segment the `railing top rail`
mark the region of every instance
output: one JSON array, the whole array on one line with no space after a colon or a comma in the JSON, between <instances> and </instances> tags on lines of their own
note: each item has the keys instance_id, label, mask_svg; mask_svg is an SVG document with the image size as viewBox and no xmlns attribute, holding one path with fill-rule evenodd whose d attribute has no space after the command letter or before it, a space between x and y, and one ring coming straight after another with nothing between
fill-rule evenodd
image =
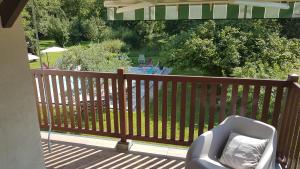
<instances>
[{"instance_id":1,"label":"railing top rail","mask_svg":"<svg viewBox=\"0 0 300 169\"><path fill-rule=\"evenodd\" d=\"M296 92L300 92L300 84L296 82L294 82L292 83L292 87L293 87L298 91Z\"/></svg>"},{"instance_id":2,"label":"railing top rail","mask_svg":"<svg viewBox=\"0 0 300 169\"><path fill-rule=\"evenodd\" d=\"M247 85L251 85L270 86L285 87L289 85L291 81L287 80L260 79L239 78L231 77L219 77L197 76L175 75L154 75L138 74L124 73L125 79L138 80L153 80L162 81L166 80L168 81L197 82L211 84L234 84ZM80 71L59 70L53 69L46 69L42 72L48 75L56 75L79 76L93 77L108 78L114 78L118 77L117 73L108 72L104 72ZM42 73L41 69L34 69L33 68L32 73L37 74L42 74Z\"/></svg>"},{"instance_id":3,"label":"railing top rail","mask_svg":"<svg viewBox=\"0 0 300 169\"><path fill-rule=\"evenodd\" d=\"M134 80L135 79L144 80L148 79L149 80L156 80L161 81L165 80L170 81L175 81L194 82L198 82L210 84L218 83L225 84L233 84L250 85L271 86L278 86L283 87L287 86L290 82L286 80L282 80L262 79L254 79L244 78L224 77L215 77L201 76L171 75L152 75L138 74L134 74L126 73L125 76L126 79L130 79Z\"/></svg>"},{"instance_id":4,"label":"railing top rail","mask_svg":"<svg viewBox=\"0 0 300 169\"><path fill-rule=\"evenodd\" d=\"M39 75L45 73L43 74L52 75L59 75L76 76L94 77L107 78L113 78L117 77L117 75L116 73L106 72L102 72L84 71L75 71L65 70L47 69L43 70L43 73L41 69L34 69L32 70L31 70L33 74L35 74Z\"/></svg>"}]
</instances>

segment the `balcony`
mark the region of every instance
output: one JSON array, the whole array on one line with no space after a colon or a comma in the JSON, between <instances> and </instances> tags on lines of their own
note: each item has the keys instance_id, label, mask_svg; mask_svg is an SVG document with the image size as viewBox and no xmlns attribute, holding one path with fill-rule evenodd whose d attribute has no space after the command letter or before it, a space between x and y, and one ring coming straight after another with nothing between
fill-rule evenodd
<instances>
[{"instance_id":1,"label":"balcony","mask_svg":"<svg viewBox=\"0 0 300 169\"><path fill-rule=\"evenodd\" d=\"M300 87L297 76L290 76L285 80L239 79L240 78L208 77L176 76L166 75L146 75L128 74L119 69L117 73L106 73L48 70L33 70L36 104L40 126L43 131L49 129L47 108L50 114L51 126L54 131L110 137L120 139L120 144L126 144L127 140L135 140L184 146L188 146L201 134L217 125L228 116L234 114L253 118L273 125L277 130L279 134L277 151L289 158L289 168L299 168L300 146L299 139L300 123Z\"/></svg>"}]
</instances>

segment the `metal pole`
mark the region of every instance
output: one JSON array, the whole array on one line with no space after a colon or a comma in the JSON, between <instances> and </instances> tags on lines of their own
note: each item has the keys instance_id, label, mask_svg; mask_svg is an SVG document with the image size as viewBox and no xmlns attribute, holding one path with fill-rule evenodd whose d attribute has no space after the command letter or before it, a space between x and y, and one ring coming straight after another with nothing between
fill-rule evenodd
<instances>
[{"instance_id":1,"label":"metal pole","mask_svg":"<svg viewBox=\"0 0 300 169\"><path fill-rule=\"evenodd\" d=\"M42 73L42 77L45 78L44 69L42 63L42 59L40 55L39 42L38 29L36 17L34 2L34 0L32 0L31 7L32 10L33 24L35 30L36 42L35 41L36 45L37 54L39 57L40 65ZM46 89L46 87L43 79L43 92L45 97L44 97L47 109L48 121L48 151L51 152L51 143L50 138L52 127L52 122L50 116L51 116L50 113L49 104L48 101L47 103L48 99L45 89Z\"/></svg>"}]
</instances>

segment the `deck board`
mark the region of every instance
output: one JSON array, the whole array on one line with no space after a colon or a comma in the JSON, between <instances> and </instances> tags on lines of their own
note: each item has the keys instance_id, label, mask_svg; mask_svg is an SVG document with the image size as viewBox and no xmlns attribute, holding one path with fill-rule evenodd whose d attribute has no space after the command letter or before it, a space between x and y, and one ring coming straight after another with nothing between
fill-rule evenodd
<instances>
[{"instance_id":1,"label":"deck board","mask_svg":"<svg viewBox=\"0 0 300 169\"><path fill-rule=\"evenodd\" d=\"M119 152L114 149L110 148L75 143L58 141L51 141L52 145L52 151L53 152L49 153L47 147L47 141L43 139L42 142L43 151L44 155L45 163L47 169L77 169L112 168L142 168L140 169L149 168L173 168L175 169L184 168L184 159L176 157L167 157L163 155L158 155L146 153L138 152Z\"/></svg>"}]
</instances>

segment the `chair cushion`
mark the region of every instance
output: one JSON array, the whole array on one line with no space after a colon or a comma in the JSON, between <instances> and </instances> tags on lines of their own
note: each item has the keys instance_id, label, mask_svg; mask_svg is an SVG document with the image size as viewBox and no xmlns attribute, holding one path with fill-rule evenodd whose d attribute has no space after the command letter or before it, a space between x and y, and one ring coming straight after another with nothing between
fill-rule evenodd
<instances>
[{"instance_id":1,"label":"chair cushion","mask_svg":"<svg viewBox=\"0 0 300 169\"><path fill-rule=\"evenodd\" d=\"M236 169L254 169L258 164L267 144L268 140L264 139L259 139L246 136L233 132L231 132L226 145L224 149L221 157L219 160L222 164L230 167Z\"/></svg>"}]
</instances>

